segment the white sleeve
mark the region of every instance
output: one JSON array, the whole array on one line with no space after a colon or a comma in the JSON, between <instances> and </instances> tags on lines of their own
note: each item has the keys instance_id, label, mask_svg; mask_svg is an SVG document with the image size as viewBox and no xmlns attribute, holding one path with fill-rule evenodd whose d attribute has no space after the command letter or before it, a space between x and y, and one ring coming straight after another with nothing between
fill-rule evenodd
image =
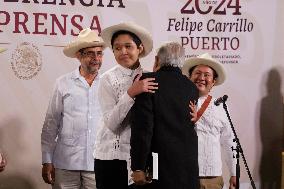
<instances>
[{"instance_id":1,"label":"white sleeve","mask_svg":"<svg viewBox=\"0 0 284 189\"><path fill-rule=\"evenodd\" d=\"M107 128L114 132L116 132L121 128L121 124L125 118L134 103L134 100L128 95L127 91L122 95L120 99L119 99L115 96L115 92L109 80L108 81L106 77L102 77L104 78L101 78L99 87L98 92L103 115L104 123Z\"/></svg>"},{"instance_id":2,"label":"white sleeve","mask_svg":"<svg viewBox=\"0 0 284 189\"><path fill-rule=\"evenodd\" d=\"M56 137L57 137L62 117L63 107L62 95L59 90L59 84L57 80L50 100L45 119L42 130L41 137L42 158L42 163L52 163L53 152L54 152L56 144Z\"/></svg>"}]
</instances>

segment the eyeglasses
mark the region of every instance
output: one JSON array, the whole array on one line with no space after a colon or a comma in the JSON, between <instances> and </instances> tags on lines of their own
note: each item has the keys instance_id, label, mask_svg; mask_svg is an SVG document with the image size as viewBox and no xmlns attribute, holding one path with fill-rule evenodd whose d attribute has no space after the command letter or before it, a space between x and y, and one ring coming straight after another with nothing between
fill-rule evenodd
<instances>
[{"instance_id":1,"label":"eyeglasses","mask_svg":"<svg viewBox=\"0 0 284 189\"><path fill-rule=\"evenodd\" d=\"M86 57L93 58L97 58L95 57L101 58L103 56L103 52L101 51L88 51L86 52L81 52L82 55Z\"/></svg>"},{"instance_id":2,"label":"eyeglasses","mask_svg":"<svg viewBox=\"0 0 284 189\"><path fill-rule=\"evenodd\" d=\"M207 72L203 72L197 71L198 72L194 72L193 71L192 76L197 77L201 77L203 75L204 78L213 78L213 75Z\"/></svg>"}]
</instances>

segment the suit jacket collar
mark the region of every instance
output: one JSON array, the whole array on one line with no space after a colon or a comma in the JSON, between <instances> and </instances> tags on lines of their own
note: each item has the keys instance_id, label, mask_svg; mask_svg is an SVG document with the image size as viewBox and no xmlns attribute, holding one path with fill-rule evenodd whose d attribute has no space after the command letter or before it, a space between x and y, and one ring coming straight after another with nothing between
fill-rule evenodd
<instances>
[{"instance_id":1,"label":"suit jacket collar","mask_svg":"<svg viewBox=\"0 0 284 189\"><path fill-rule=\"evenodd\" d=\"M179 67L167 66L163 66L158 70L161 71L172 71L180 73L182 73L181 69Z\"/></svg>"}]
</instances>

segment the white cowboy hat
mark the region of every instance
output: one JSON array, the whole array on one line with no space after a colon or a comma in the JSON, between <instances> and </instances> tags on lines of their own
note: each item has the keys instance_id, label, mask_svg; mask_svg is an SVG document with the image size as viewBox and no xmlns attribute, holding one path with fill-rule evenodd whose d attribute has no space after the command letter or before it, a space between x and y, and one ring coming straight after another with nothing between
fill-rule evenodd
<instances>
[{"instance_id":1,"label":"white cowboy hat","mask_svg":"<svg viewBox=\"0 0 284 189\"><path fill-rule=\"evenodd\" d=\"M122 23L108 27L103 30L102 29L101 35L107 46L112 49L111 40L114 33L121 30L128 31L134 33L141 41L144 48L143 52L140 54L140 58L143 57L144 57L150 53L153 47L153 42L151 34L144 28L132 22L126 22Z\"/></svg>"},{"instance_id":2,"label":"white cowboy hat","mask_svg":"<svg viewBox=\"0 0 284 189\"><path fill-rule=\"evenodd\" d=\"M0 53L1 53L7 50L8 49L0 47Z\"/></svg>"},{"instance_id":3,"label":"white cowboy hat","mask_svg":"<svg viewBox=\"0 0 284 189\"><path fill-rule=\"evenodd\" d=\"M101 46L104 48L105 48L105 44L102 38L98 36L98 33L88 28L81 30L76 40L75 40L71 42L65 47L64 46L63 53L68 57L75 58L76 56L76 52L77 52L81 49L89 47Z\"/></svg>"},{"instance_id":4,"label":"white cowboy hat","mask_svg":"<svg viewBox=\"0 0 284 189\"><path fill-rule=\"evenodd\" d=\"M217 60L213 59L211 55L207 53L206 53L199 56L190 58L187 60L185 62L182 69L183 74L189 77L189 70L193 67L199 65L205 65L210 67L215 70L218 75L218 78L217 76L215 85L219 85L223 83L225 81L226 77L225 71L223 65L219 62Z\"/></svg>"}]
</instances>

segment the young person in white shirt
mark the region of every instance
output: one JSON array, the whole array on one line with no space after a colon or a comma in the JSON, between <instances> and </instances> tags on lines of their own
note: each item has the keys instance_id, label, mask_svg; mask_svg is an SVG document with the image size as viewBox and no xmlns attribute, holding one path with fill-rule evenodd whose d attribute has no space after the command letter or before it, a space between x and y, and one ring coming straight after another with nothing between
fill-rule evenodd
<instances>
[{"instance_id":1,"label":"young person in white shirt","mask_svg":"<svg viewBox=\"0 0 284 189\"><path fill-rule=\"evenodd\" d=\"M221 85L225 80L225 71L221 63L215 60L207 53L196 57L188 59L183 66L183 73L188 76L191 81L195 83L199 91L199 98L197 106L197 110L203 109L202 107L206 108L203 113L197 121L195 127L198 137L198 155L199 167L200 189L222 189L224 184L222 176L222 172L221 147L224 150L227 164L231 175L229 182L229 188L231 189L235 188L236 182L236 168L235 170L236 160L233 156L231 148L237 146L233 141L234 136L225 112L222 106L218 106L214 105L214 98L209 94L213 86Z\"/></svg>"},{"instance_id":2,"label":"young person in white shirt","mask_svg":"<svg viewBox=\"0 0 284 189\"><path fill-rule=\"evenodd\" d=\"M99 94L103 117L102 123L97 135L94 154L95 160L95 168L97 189L110 189L117 188L122 189L127 188L131 182L130 171L130 129L129 112L134 102L136 95L145 92L154 92L157 86L153 78L148 78L140 81L142 70L139 59L146 56L151 52L153 43L150 33L142 27L134 23L128 22L111 26L103 30L101 34L108 47L112 49L117 65L113 68L103 74L100 81Z\"/></svg>"}]
</instances>

